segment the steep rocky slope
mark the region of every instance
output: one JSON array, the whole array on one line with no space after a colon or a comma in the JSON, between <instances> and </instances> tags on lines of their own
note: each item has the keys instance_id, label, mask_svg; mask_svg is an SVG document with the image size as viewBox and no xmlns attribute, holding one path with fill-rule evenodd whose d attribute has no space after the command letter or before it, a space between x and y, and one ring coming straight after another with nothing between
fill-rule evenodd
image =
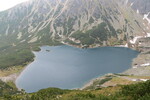
<instances>
[{"instance_id":1,"label":"steep rocky slope","mask_svg":"<svg viewBox=\"0 0 150 100\"><path fill-rule=\"evenodd\" d=\"M150 70L149 71L150 65L150 32L147 32L147 35L143 36L138 36L133 38L133 40L130 40L129 46L138 50L142 52L138 55L138 57L133 60L132 69L127 70L127 71L123 73L125 74L134 75L145 76L149 76ZM149 25L145 25L145 23L139 23L142 24L145 26L144 30L146 29L150 29L150 1L148 0L126 0L126 5L130 6L137 14L142 16L143 17L143 21L144 21Z\"/></svg>"},{"instance_id":2,"label":"steep rocky slope","mask_svg":"<svg viewBox=\"0 0 150 100\"><path fill-rule=\"evenodd\" d=\"M150 17L150 4L149 0L129 0L127 1L132 8L138 13L143 15L147 14L149 19Z\"/></svg>"},{"instance_id":3,"label":"steep rocky slope","mask_svg":"<svg viewBox=\"0 0 150 100\"><path fill-rule=\"evenodd\" d=\"M11 38L7 42L12 44L23 43L23 42L27 43L42 42L42 44L45 40L55 40L59 41L63 43L67 43L77 45L94 45L92 44L106 45L125 44L125 41L129 40L136 36L141 35L145 35L149 29L144 28L147 23L142 20L142 16L139 15L134 12L128 4L127 6L125 0L30 0L30 1L19 5L13 8L6 11L0 13L0 32L1 36L0 38L7 37Z\"/></svg>"}]
</instances>

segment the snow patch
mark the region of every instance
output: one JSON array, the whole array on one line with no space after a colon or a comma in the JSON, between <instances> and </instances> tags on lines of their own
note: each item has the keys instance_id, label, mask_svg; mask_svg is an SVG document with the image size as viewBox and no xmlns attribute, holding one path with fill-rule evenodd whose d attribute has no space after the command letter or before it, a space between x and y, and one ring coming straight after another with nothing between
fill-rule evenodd
<instances>
[{"instance_id":1,"label":"snow patch","mask_svg":"<svg viewBox=\"0 0 150 100\"><path fill-rule=\"evenodd\" d=\"M131 3L130 7L131 5L132 7L134 3L135 2Z\"/></svg>"},{"instance_id":2,"label":"snow patch","mask_svg":"<svg viewBox=\"0 0 150 100\"><path fill-rule=\"evenodd\" d=\"M140 46L142 43L139 43Z\"/></svg>"},{"instance_id":3,"label":"snow patch","mask_svg":"<svg viewBox=\"0 0 150 100\"><path fill-rule=\"evenodd\" d=\"M150 79L132 79L132 81L141 81L145 82L149 80Z\"/></svg>"},{"instance_id":4,"label":"snow patch","mask_svg":"<svg viewBox=\"0 0 150 100\"><path fill-rule=\"evenodd\" d=\"M145 82L149 80L150 79L140 79L140 80Z\"/></svg>"},{"instance_id":5,"label":"snow patch","mask_svg":"<svg viewBox=\"0 0 150 100\"><path fill-rule=\"evenodd\" d=\"M143 67L150 66L150 63L146 63L144 64L139 65Z\"/></svg>"},{"instance_id":6,"label":"snow patch","mask_svg":"<svg viewBox=\"0 0 150 100\"><path fill-rule=\"evenodd\" d=\"M137 14L139 14L139 10L137 8Z\"/></svg>"},{"instance_id":7,"label":"snow patch","mask_svg":"<svg viewBox=\"0 0 150 100\"><path fill-rule=\"evenodd\" d=\"M150 19L148 17L150 13L150 11L148 14L144 14L143 20L145 20L146 19L150 25Z\"/></svg>"},{"instance_id":8,"label":"snow patch","mask_svg":"<svg viewBox=\"0 0 150 100\"><path fill-rule=\"evenodd\" d=\"M143 37L144 36L136 36L138 37L134 37L132 41L131 39L130 42L131 44L135 44L138 38L139 39Z\"/></svg>"},{"instance_id":9,"label":"snow patch","mask_svg":"<svg viewBox=\"0 0 150 100\"><path fill-rule=\"evenodd\" d=\"M128 46L127 42L124 47L128 47Z\"/></svg>"},{"instance_id":10,"label":"snow patch","mask_svg":"<svg viewBox=\"0 0 150 100\"><path fill-rule=\"evenodd\" d=\"M147 33L147 37L150 37L150 33Z\"/></svg>"}]
</instances>

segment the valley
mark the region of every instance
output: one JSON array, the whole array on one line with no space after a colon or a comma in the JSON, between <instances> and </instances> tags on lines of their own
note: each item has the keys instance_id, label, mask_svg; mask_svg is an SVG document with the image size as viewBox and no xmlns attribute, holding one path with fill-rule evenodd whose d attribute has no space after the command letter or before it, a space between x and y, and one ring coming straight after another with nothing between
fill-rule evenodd
<instances>
[{"instance_id":1,"label":"valley","mask_svg":"<svg viewBox=\"0 0 150 100\"><path fill-rule=\"evenodd\" d=\"M43 96L47 95L47 99L74 100L96 100L100 98L106 100L112 100L118 98L129 98L129 100L137 100L136 96L123 94L128 90L121 87L130 87L141 86L141 84L145 84L149 84L150 74L150 4L149 0L82 0L30 0L5 11L0 12L0 81L0 89L3 87L3 90L0 90L0 95L0 99L5 100L10 100L10 98L14 98L11 100L39 100L37 99L44 100ZM87 50L90 48L112 47L121 47L130 48L139 51L140 53L137 57L132 60L132 67L119 72L116 72L108 74L107 73L102 76L92 80L80 89L74 90L65 90L53 88L45 89L35 93L28 94L24 90L18 91L14 84L16 80L25 69L31 64L35 61L36 57L33 52L41 52L41 46L62 46L67 45ZM144 90L143 95L140 95L139 100L143 100L145 98L150 98L149 94L146 94L148 90ZM48 53L52 53L49 49ZM109 66L113 68L117 66ZM48 95L52 93L52 97ZM133 91L135 92L140 91L141 90ZM120 97L118 93L122 95ZM108 57L106 61L109 59ZM146 85L148 89L148 85ZM55 95L55 91L57 92ZM100 94L104 94L104 96Z\"/></svg>"}]
</instances>

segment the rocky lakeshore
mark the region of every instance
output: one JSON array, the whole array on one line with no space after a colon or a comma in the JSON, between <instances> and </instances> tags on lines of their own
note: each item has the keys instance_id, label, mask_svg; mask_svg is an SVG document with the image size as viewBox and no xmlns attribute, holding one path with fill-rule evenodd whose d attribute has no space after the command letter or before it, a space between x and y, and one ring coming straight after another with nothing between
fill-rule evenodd
<instances>
[{"instance_id":1,"label":"rocky lakeshore","mask_svg":"<svg viewBox=\"0 0 150 100\"><path fill-rule=\"evenodd\" d=\"M129 70L122 72L124 73L120 73L123 75L136 76L150 76L150 52L149 54L150 50L150 46L149 48L150 41L149 37L143 36L145 37L136 38L135 36L136 40L132 39L134 40L134 43L130 41L127 44L123 45L117 45L113 47L127 47L132 49L137 50L141 52L138 56L137 58L133 59L132 66L132 68L128 69ZM26 67L22 67L18 69L17 70L19 71L15 71L9 74L5 74L2 76L0 78L2 81L7 82L11 81L15 83L15 81L20 74ZM81 90L91 86L94 84L92 83L96 81L94 80L103 80L108 81L112 79L113 78L109 78L107 77L106 79L106 76L115 76L116 78L116 75L112 74L108 74L92 80L82 87ZM86 47L88 48L92 48L99 47L101 46L97 44L98 45L91 46ZM85 46L83 47L84 46L80 46L70 45L73 46L80 48L85 48ZM102 87L108 87L104 85L103 85ZM97 87L100 87L100 85L97 85ZM113 83L111 83L112 85L110 86L113 86ZM71 44L66 44L69 45ZM14 70L13 67L12 69ZM131 83L133 82L128 82ZM115 82L114 85L116 84Z\"/></svg>"},{"instance_id":2,"label":"rocky lakeshore","mask_svg":"<svg viewBox=\"0 0 150 100\"><path fill-rule=\"evenodd\" d=\"M116 47L128 47L135 50L139 51L141 53L134 59L133 59L132 63L132 67L129 69L119 74L108 74L92 80L88 83L86 84L81 88L79 89L83 90L86 89L90 89L91 87L96 89L97 88L113 86L118 85L122 85L129 84L142 81L146 81L150 79L150 37L148 33L146 36L142 36L138 38L136 37L132 40L131 40L126 44L128 45L119 45ZM112 82L111 84L111 80L116 77L118 78L114 83ZM111 79L109 81L108 75ZM120 84L120 79L123 82L121 83ZM137 77L135 78L129 78L131 77Z\"/></svg>"}]
</instances>

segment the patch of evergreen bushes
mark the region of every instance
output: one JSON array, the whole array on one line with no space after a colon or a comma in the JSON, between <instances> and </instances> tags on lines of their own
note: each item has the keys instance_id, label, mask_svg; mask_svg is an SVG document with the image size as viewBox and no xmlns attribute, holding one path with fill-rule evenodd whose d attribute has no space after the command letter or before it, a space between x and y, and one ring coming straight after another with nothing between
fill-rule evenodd
<instances>
[{"instance_id":1,"label":"patch of evergreen bushes","mask_svg":"<svg viewBox=\"0 0 150 100\"><path fill-rule=\"evenodd\" d=\"M118 89L112 87L100 89L101 90L91 90L87 91L75 90L64 90L56 88L50 88L41 90L35 93L29 93L31 94L25 93L13 95L1 96L0 98L4 98L1 100L149 100L150 98L150 81L146 81L148 82L143 82L135 84L128 85L122 86L115 86L118 87L122 87ZM111 90L114 89L113 92L112 92L105 91L109 89ZM104 93L106 94L103 94Z\"/></svg>"}]
</instances>

